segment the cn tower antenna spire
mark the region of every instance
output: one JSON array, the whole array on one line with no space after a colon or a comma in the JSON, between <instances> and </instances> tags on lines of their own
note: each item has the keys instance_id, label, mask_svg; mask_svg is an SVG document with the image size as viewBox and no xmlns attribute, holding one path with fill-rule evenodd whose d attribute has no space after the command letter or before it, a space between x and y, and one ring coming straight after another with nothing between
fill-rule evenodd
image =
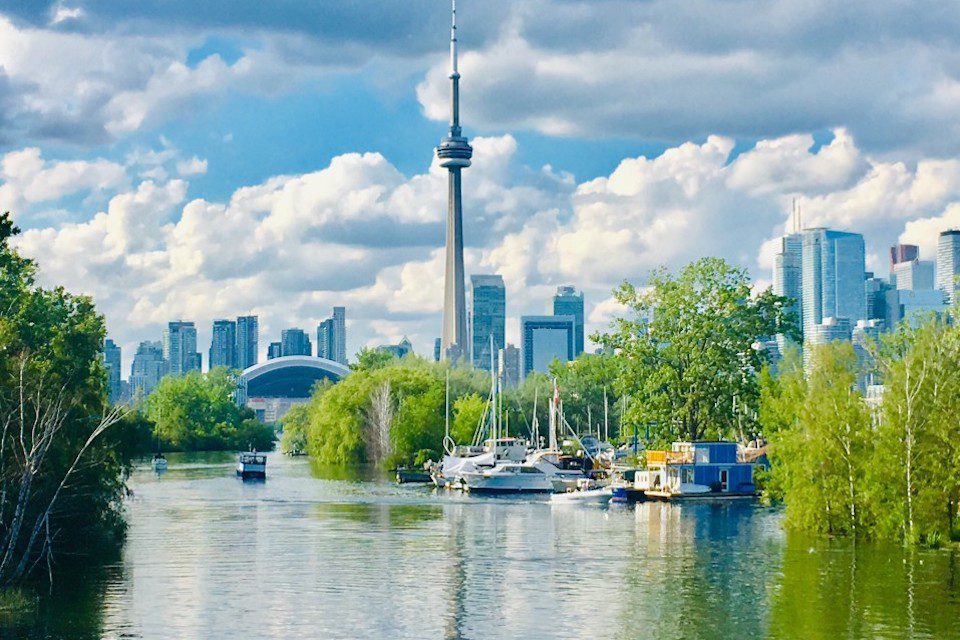
<instances>
[{"instance_id":1,"label":"cn tower antenna spire","mask_svg":"<svg viewBox=\"0 0 960 640\"><path fill-rule=\"evenodd\" d=\"M451 0L450 77L451 85L451 112L449 134L442 139L436 151L440 166L448 170L448 201L446 227L446 245L443 320L441 344L441 357L452 361L465 360L470 356L467 331L463 250L462 211L462 170L470 166L473 150L468 141L462 134L459 113L459 94L458 47L456 11L456 0Z\"/></svg>"},{"instance_id":2,"label":"cn tower antenna spire","mask_svg":"<svg viewBox=\"0 0 960 640\"><path fill-rule=\"evenodd\" d=\"M452 0L451 41L451 76L458 75L458 48L456 16L456 0Z\"/></svg>"}]
</instances>

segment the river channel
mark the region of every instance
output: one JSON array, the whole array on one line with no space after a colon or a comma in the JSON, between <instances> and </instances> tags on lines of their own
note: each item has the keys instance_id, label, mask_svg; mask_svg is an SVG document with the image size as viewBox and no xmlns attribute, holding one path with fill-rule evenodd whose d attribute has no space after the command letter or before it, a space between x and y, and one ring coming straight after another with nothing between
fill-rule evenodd
<instances>
[{"instance_id":1,"label":"river channel","mask_svg":"<svg viewBox=\"0 0 960 640\"><path fill-rule=\"evenodd\" d=\"M32 620L0 630L0 638L519 638L694 638L711 639L960 638L960 558L954 550L922 551L795 538L782 532L780 511L745 502L717 504L644 504L633 507L553 505L546 499L477 498L394 484L373 470L324 469L305 459L270 455L266 482L243 482L234 477L234 458L227 454L170 455L170 469L160 477L145 466L131 476L127 540L121 555L101 568L66 578Z\"/></svg>"}]
</instances>

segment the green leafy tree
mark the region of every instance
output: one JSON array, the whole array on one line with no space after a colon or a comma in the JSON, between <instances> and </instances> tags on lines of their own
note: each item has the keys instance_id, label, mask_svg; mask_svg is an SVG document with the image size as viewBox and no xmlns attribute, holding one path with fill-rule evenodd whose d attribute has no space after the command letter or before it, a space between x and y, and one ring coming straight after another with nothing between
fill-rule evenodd
<instances>
[{"instance_id":1,"label":"green leafy tree","mask_svg":"<svg viewBox=\"0 0 960 640\"><path fill-rule=\"evenodd\" d=\"M664 269L653 271L647 291L625 282L615 292L616 300L629 308L633 316L615 319L612 332L598 337L601 343L620 354L616 388L633 400L626 418L641 425L655 423L660 441L738 435L743 422L755 413L759 394L758 374L766 360L765 351L755 348L756 342L779 333L796 336L796 320L786 311L788 301L768 290L754 297L746 271L738 269L717 258L704 258L684 267L676 277Z\"/></svg>"},{"instance_id":2,"label":"green leafy tree","mask_svg":"<svg viewBox=\"0 0 960 640\"><path fill-rule=\"evenodd\" d=\"M166 376L147 399L147 414L155 426L155 434L170 448L187 451L248 449L269 450L274 446L275 435L272 427L257 422L251 409L238 406L233 399L237 386L235 375L226 368L217 367L206 373L194 371L182 376Z\"/></svg>"},{"instance_id":3,"label":"green leafy tree","mask_svg":"<svg viewBox=\"0 0 960 640\"><path fill-rule=\"evenodd\" d=\"M781 412L771 445L772 480L786 503L786 523L789 528L831 534L868 535L871 529L867 476L873 454L873 436L869 412L856 386L858 370L857 357L850 343L833 343L815 347L811 359L809 376L804 384L802 371L795 367L781 376L779 401L769 400Z\"/></svg>"},{"instance_id":4,"label":"green leafy tree","mask_svg":"<svg viewBox=\"0 0 960 640\"><path fill-rule=\"evenodd\" d=\"M598 426L602 426L604 422L604 409L606 404L610 436L615 439L620 432L621 408L617 382L620 377L620 370L622 359L611 354L588 354L584 353L571 362L563 363L556 361L550 366L550 374L555 377L563 396L563 404L565 419L574 427L584 432L596 432ZM552 386L543 399L548 402L552 394Z\"/></svg>"},{"instance_id":5,"label":"green leafy tree","mask_svg":"<svg viewBox=\"0 0 960 640\"><path fill-rule=\"evenodd\" d=\"M956 416L960 414L960 331L943 320L932 319L916 328L904 323L886 341L880 359L885 381L885 390L877 431L878 451L873 467L872 482L879 537L905 540L909 542L934 544L955 533L960 502L960 428Z\"/></svg>"},{"instance_id":6,"label":"green leafy tree","mask_svg":"<svg viewBox=\"0 0 960 640\"><path fill-rule=\"evenodd\" d=\"M460 397L453 404L451 427L451 435L454 441L462 444L471 443L478 427L486 412L488 401L476 393L472 393Z\"/></svg>"},{"instance_id":7,"label":"green leafy tree","mask_svg":"<svg viewBox=\"0 0 960 640\"><path fill-rule=\"evenodd\" d=\"M292 407L281 419L282 433L280 441L280 450L286 454L300 454L307 451L307 434L309 423L309 404L300 404Z\"/></svg>"},{"instance_id":8,"label":"green leafy tree","mask_svg":"<svg viewBox=\"0 0 960 640\"><path fill-rule=\"evenodd\" d=\"M62 288L44 289L35 285L36 263L19 255L8 242L18 232L8 213L0 214L0 588L22 583L40 568L52 581L56 558L85 556L105 545L114 546L122 539L123 525L121 505L129 463L129 447L124 446L126 435L118 425L123 411L109 409L106 400L106 377L100 356L105 324L88 297L71 295Z\"/></svg>"}]
</instances>

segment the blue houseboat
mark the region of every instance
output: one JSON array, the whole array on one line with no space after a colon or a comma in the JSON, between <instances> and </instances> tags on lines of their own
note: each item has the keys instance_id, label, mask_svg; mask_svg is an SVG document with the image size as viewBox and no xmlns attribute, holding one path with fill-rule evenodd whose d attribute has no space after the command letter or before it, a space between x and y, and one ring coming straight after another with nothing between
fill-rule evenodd
<instances>
[{"instance_id":1,"label":"blue houseboat","mask_svg":"<svg viewBox=\"0 0 960 640\"><path fill-rule=\"evenodd\" d=\"M757 495L752 472L765 461L762 448L743 448L736 442L701 441L673 443L671 451L646 451L647 469L636 473L634 484L634 491L642 491L645 499L666 500L695 497L704 498L718 498L751 497Z\"/></svg>"}]
</instances>

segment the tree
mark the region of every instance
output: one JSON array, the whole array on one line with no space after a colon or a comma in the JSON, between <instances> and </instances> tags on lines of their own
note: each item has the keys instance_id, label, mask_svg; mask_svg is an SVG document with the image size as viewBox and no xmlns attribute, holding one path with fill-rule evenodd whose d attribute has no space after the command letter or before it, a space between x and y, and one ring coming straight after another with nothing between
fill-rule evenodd
<instances>
[{"instance_id":1,"label":"tree","mask_svg":"<svg viewBox=\"0 0 960 640\"><path fill-rule=\"evenodd\" d=\"M583 431L595 432L597 426L603 424L605 405L607 410L610 435L615 438L620 432L618 404L621 398L617 385L622 360L611 354L590 354L584 353L571 362L563 363L556 361L550 366L550 374L555 377L563 396L565 418L572 425ZM552 386L543 399L545 404L552 395Z\"/></svg>"},{"instance_id":2,"label":"tree","mask_svg":"<svg viewBox=\"0 0 960 640\"><path fill-rule=\"evenodd\" d=\"M307 448L307 433L309 422L309 404L301 404L291 407L281 420L282 434L280 442L280 448L283 453L297 455L305 452Z\"/></svg>"},{"instance_id":3,"label":"tree","mask_svg":"<svg viewBox=\"0 0 960 640\"><path fill-rule=\"evenodd\" d=\"M249 408L238 406L234 399L237 384L234 375L224 367L216 367L205 374L194 370L183 376L166 376L147 399L147 413L155 425L155 434L170 448L189 451L206 450L232 450L254 448L260 450L271 450L274 445L275 435L272 427L258 422Z\"/></svg>"},{"instance_id":4,"label":"tree","mask_svg":"<svg viewBox=\"0 0 960 640\"><path fill-rule=\"evenodd\" d=\"M123 410L111 410L106 403L106 375L99 356L105 332L104 322L88 297L71 295L61 288L43 289L35 285L36 264L11 249L9 239L18 232L8 213L0 214L0 588L23 582L41 567L52 582L55 556L86 554L103 545L116 545L123 536L121 504L129 462L128 449L119 445L125 440L112 434L110 429L122 418Z\"/></svg>"},{"instance_id":5,"label":"tree","mask_svg":"<svg viewBox=\"0 0 960 640\"><path fill-rule=\"evenodd\" d=\"M365 430L366 434L367 450L371 459L377 463L382 463L392 454L391 439L390 435L395 413L394 399L391 392L391 385L389 380L385 380L374 388L370 396L370 402L366 412L367 421Z\"/></svg>"},{"instance_id":6,"label":"tree","mask_svg":"<svg viewBox=\"0 0 960 640\"><path fill-rule=\"evenodd\" d=\"M850 343L833 343L815 347L811 359L811 371L805 383L799 367L791 368L781 376L779 402L765 399L765 404L776 405L780 412L779 427L771 432L772 483L778 488L786 505L786 523L789 528L832 534L868 535L871 525L869 517L867 475L874 452L873 434L868 410L856 387L858 368L856 355Z\"/></svg>"},{"instance_id":7,"label":"tree","mask_svg":"<svg viewBox=\"0 0 960 640\"><path fill-rule=\"evenodd\" d=\"M630 309L634 318L615 318L613 332L597 337L607 349L617 350L620 360L615 386L618 393L632 398L627 418L640 425L656 423L659 441L691 440L735 434L743 418L755 413L759 392L757 376L767 359L764 351L755 347L759 341L779 333L796 336L796 321L787 310L787 300L767 290L754 298L746 272L716 258L704 258L684 267L676 277L662 268L652 272L649 289L641 290L625 282L615 292L616 300Z\"/></svg>"},{"instance_id":8,"label":"tree","mask_svg":"<svg viewBox=\"0 0 960 640\"><path fill-rule=\"evenodd\" d=\"M475 434L479 424L486 414L487 400L476 393L472 393L459 397L453 404L451 428L451 436L456 443L465 444L472 443Z\"/></svg>"},{"instance_id":9,"label":"tree","mask_svg":"<svg viewBox=\"0 0 960 640\"><path fill-rule=\"evenodd\" d=\"M872 484L879 537L901 539L913 543L935 543L954 533L960 496L960 429L956 417L960 411L960 331L945 321L933 318L917 327L904 323L886 340L879 359L885 380L885 392L877 430L878 454L873 467Z\"/></svg>"}]
</instances>

